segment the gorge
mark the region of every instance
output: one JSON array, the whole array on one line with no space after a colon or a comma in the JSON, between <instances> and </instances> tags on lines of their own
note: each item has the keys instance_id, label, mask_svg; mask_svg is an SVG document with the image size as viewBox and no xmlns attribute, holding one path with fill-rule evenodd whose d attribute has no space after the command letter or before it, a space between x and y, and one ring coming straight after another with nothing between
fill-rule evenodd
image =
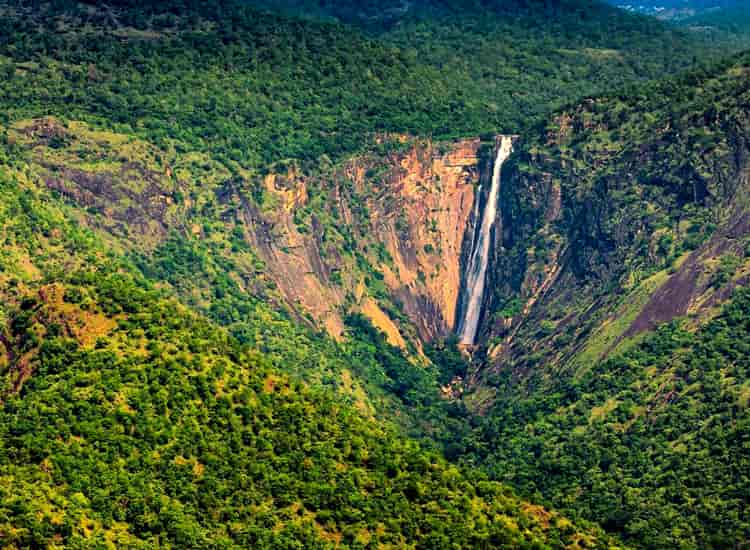
<instances>
[{"instance_id":1,"label":"gorge","mask_svg":"<svg viewBox=\"0 0 750 550\"><path fill-rule=\"evenodd\" d=\"M0 443L0 540L3 548L249 548L283 550L538 548L604 549L743 548L750 537L750 52L723 59L736 42L620 11L594 0L151 0L0 2Z\"/></svg>"}]
</instances>

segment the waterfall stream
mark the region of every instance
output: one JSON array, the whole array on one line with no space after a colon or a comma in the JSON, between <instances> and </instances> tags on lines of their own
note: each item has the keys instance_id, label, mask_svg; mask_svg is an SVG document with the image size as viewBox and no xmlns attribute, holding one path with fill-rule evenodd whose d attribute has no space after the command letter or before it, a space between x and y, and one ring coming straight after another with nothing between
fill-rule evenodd
<instances>
[{"instance_id":1,"label":"waterfall stream","mask_svg":"<svg viewBox=\"0 0 750 550\"><path fill-rule=\"evenodd\" d=\"M459 337L462 344L473 345L476 337L484 294L489 255L492 238L492 230L496 222L502 165L511 153L513 148L512 138L508 136L502 136L501 141L494 164L491 186L484 209L481 214L481 223L479 231L473 239L468 267L465 278L464 295L463 299L464 313L459 326ZM476 197L476 213L479 213L479 203L481 199L481 186ZM479 219L475 214L475 224Z\"/></svg>"}]
</instances>

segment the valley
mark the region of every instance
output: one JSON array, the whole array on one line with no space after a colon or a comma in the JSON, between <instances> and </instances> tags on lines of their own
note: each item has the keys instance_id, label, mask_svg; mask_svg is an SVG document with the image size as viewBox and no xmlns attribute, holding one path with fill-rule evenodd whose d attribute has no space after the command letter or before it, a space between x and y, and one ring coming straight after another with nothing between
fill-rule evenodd
<instances>
[{"instance_id":1,"label":"valley","mask_svg":"<svg viewBox=\"0 0 750 550\"><path fill-rule=\"evenodd\" d=\"M734 548L750 541L747 502L750 469L748 398L750 238L750 62L743 31L668 24L593 1L241 2L65 2L0 2L0 454L0 542L7 548Z\"/></svg>"}]
</instances>

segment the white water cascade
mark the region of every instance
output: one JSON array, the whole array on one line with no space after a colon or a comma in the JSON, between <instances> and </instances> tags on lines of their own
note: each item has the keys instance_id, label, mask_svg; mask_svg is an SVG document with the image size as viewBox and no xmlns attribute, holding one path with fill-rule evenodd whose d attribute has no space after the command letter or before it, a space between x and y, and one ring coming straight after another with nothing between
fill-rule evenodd
<instances>
[{"instance_id":1,"label":"white water cascade","mask_svg":"<svg viewBox=\"0 0 750 550\"><path fill-rule=\"evenodd\" d=\"M460 344L473 345L476 337L483 299L485 287L489 253L492 237L492 230L496 222L501 170L502 165L511 153L513 148L512 138L508 136L502 136L493 168L491 187L482 213L480 230L473 239L468 268L466 275L463 300L464 308L464 313L459 326ZM481 190L480 186L476 200L476 213L478 213Z\"/></svg>"}]
</instances>

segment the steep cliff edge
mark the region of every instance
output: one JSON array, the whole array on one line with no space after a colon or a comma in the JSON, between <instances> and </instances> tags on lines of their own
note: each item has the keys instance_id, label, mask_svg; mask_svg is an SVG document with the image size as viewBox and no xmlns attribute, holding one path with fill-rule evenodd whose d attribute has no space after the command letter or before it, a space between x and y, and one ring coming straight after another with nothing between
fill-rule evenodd
<instances>
[{"instance_id":1,"label":"steep cliff edge","mask_svg":"<svg viewBox=\"0 0 750 550\"><path fill-rule=\"evenodd\" d=\"M265 175L234 169L234 173L207 156L166 151L128 135L93 130L85 124L50 118L22 121L9 130L9 138L31 162L33 173L76 208L76 216L87 226L104 231L124 249L136 255L173 263L186 242L211 254L240 290L279 307L340 339L345 330L344 316L351 311L361 312L388 335L390 343L419 350L423 342L447 336L453 328L461 280L461 255L465 236L471 233L475 189L483 171L491 170L491 147L476 139L436 143L399 136L380 136L369 151L336 165L323 162L311 169L292 162L278 165ZM196 266L185 266L185 276L171 281L209 308L211 298L197 295L200 277L191 277Z\"/></svg>"},{"instance_id":2,"label":"steep cliff edge","mask_svg":"<svg viewBox=\"0 0 750 550\"><path fill-rule=\"evenodd\" d=\"M370 205L374 214L371 226L373 236L383 244L392 261L383 265L384 281L401 303L406 313L417 326L421 337L426 340L446 336L453 328L462 274L461 255L464 239L469 233L476 185L480 178L480 140L463 140L447 147L443 145L424 144L412 149L398 161L398 167L387 175L383 202L375 201Z\"/></svg>"},{"instance_id":3,"label":"steep cliff edge","mask_svg":"<svg viewBox=\"0 0 750 550\"><path fill-rule=\"evenodd\" d=\"M261 206L227 195L227 202L237 199L243 206L239 220L251 245L267 268L267 274L278 287L290 307L324 325L331 335L339 338L344 330L343 317L348 310L359 310L388 335L391 342L403 347L407 337L419 348L422 342L445 336L452 330L461 278L461 249L471 218L475 184L479 179L479 139L465 140L453 143L436 143L389 137L381 139L381 145L396 139L395 150L382 154L361 155L320 174L304 175L291 167L285 174L272 174L264 178Z\"/></svg>"},{"instance_id":4,"label":"steep cliff edge","mask_svg":"<svg viewBox=\"0 0 750 550\"><path fill-rule=\"evenodd\" d=\"M713 69L696 72L629 95L588 99L561 112L536 134L525 136L504 172L501 203L503 228L490 281L489 310L467 380L449 395L474 411L472 436L456 437L452 452L511 483L524 495L540 495L561 509L593 519L638 548L728 548L743 545L750 535L747 510L750 420L748 393L750 288L750 59L745 55Z\"/></svg>"},{"instance_id":5,"label":"steep cliff edge","mask_svg":"<svg viewBox=\"0 0 750 550\"><path fill-rule=\"evenodd\" d=\"M509 163L502 199L503 233L492 278L493 294L488 297L493 315L484 328L486 367L475 372L474 383L481 385L495 374L508 369L516 379L558 377L560 369L579 374L615 350L631 346L640 334L674 318L689 315L696 325L715 314L736 287L748 283L748 171L750 119L746 107L750 82L745 56L710 74L693 73L683 79L657 86L637 98L611 97L588 100L556 116L538 137L530 136Z\"/></svg>"}]
</instances>

